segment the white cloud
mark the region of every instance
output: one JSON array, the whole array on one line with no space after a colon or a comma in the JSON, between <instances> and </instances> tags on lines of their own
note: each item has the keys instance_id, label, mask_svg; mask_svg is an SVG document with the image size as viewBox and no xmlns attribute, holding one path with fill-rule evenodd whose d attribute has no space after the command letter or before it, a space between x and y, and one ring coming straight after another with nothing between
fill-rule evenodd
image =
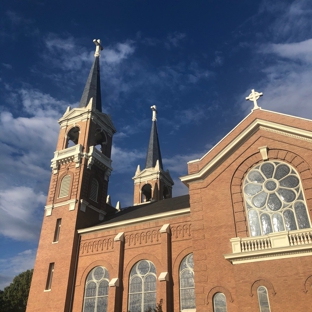
<instances>
[{"instance_id":1,"label":"white cloud","mask_svg":"<svg viewBox=\"0 0 312 312\"><path fill-rule=\"evenodd\" d=\"M146 157L146 153L136 150L131 150L123 149L114 145L113 144L112 150L113 168L116 173L134 172L135 168L136 168L140 161Z\"/></svg>"},{"instance_id":2,"label":"white cloud","mask_svg":"<svg viewBox=\"0 0 312 312\"><path fill-rule=\"evenodd\" d=\"M3 289L10 284L15 276L29 269L33 269L36 255L36 250L30 249L28 249L10 258L0 258L0 289Z\"/></svg>"},{"instance_id":3,"label":"white cloud","mask_svg":"<svg viewBox=\"0 0 312 312\"><path fill-rule=\"evenodd\" d=\"M165 47L168 49L171 49L173 46L174 48L178 47L181 41L186 38L186 34L182 33L176 31L176 32L171 33L167 35L167 39L165 43Z\"/></svg>"},{"instance_id":4,"label":"white cloud","mask_svg":"<svg viewBox=\"0 0 312 312\"><path fill-rule=\"evenodd\" d=\"M104 49L101 54L101 59L103 59L106 64L110 64L115 65L120 63L124 60L128 58L130 55L134 53L135 49L133 45L133 41L128 40L123 43L118 43L112 46L105 48Z\"/></svg>"},{"instance_id":5,"label":"white cloud","mask_svg":"<svg viewBox=\"0 0 312 312\"><path fill-rule=\"evenodd\" d=\"M281 57L287 58L291 60L295 60L300 61L304 63L307 63L312 64L312 39L309 39L304 41L292 43L278 44L270 44L265 47L263 52L276 54L277 55Z\"/></svg>"},{"instance_id":6,"label":"white cloud","mask_svg":"<svg viewBox=\"0 0 312 312\"><path fill-rule=\"evenodd\" d=\"M46 198L46 196L41 192L38 193L31 188L24 186L13 187L0 191L0 209L1 213L0 226L0 234L17 240L26 241L35 241L37 238L39 233L41 218L36 217L38 204L42 206L42 211Z\"/></svg>"}]
</instances>

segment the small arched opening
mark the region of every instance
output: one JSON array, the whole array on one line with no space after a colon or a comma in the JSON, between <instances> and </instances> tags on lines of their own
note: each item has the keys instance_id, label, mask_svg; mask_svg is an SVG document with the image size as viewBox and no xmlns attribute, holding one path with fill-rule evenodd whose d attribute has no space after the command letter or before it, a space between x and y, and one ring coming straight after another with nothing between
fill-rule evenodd
<instances>
[{"instance_id":1,"label":"small arched opening","mask_svg":"<svg viewBox=\"0 0 312 312\"><path fill-rule=\"evenodd\" d=\"M79 132L80 130L78 126L71 128L67 135L66 149L67 148L78 144L79 136Z\"/></svg>"},{"instance_id":2,"label":"small arched opening","mask_svg":"<svg viewBox=\"0 0 312 312\"><path fill-rule=\"evenodd\" d=\"M170 192L168 187L166 186L164 186L163 193L163 199L171 198L170 197Z\"/></svg>"},{"instance_id":3,"label":"small arched opening","mask_svg":"<svg viewBox=\"0 0 312 312\"><path fill-rule=\"evenodd\" d=\"M151 200L152 188L150 184L145 184L142 188L141 192L142 194L141 202L147 202Z\"/></svg>"},{"instance_id":4,"label":"small arched opening","mask_svg":"<svg viewBox=\"0 0 312 312\"><path fill-rule=\"evenodd\" d=\"M107 138L105 134L101 129L97 129L95 134L95 138L94 143L95 148L103 153L104 153L106 144L107 144Z\"/></svg>"}]
</instances>

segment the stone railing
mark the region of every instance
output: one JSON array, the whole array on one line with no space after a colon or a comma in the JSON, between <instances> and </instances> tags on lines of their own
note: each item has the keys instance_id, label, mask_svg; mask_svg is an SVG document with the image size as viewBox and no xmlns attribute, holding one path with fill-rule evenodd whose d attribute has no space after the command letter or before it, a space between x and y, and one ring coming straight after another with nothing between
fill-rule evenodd
<instances>
[{"instance_id":1,"label":"stone railing","mask_svg":"<svg viewBox=\"0 0 312 312\"><path fill-rule=\"evenodd\" d=\"M287 231L283 232L271 233L265 236L254 237L242 238L237 237L230 240L232 245L232 252L234 253L256 251L261 250L265 250L274 248L294 246L303 245L312 243L312 229L304 229L306 230Z\"/></svg>"},{"instance_id":2,"label":"stone railing","mask_svg":"<svg viewBox=\"0 0 312 312\"><path fill-rule=\"evenodd\" d=\"M271 233L265 236L241 238L237 237L230 239L232 247L232 253L224 255L225 259L230 260L233 264L247 262L277 259L298 256L305 256L312 255L312 228L308 229Z\"/></svg>"},{"instance_id":3,"label":"stone railing","mask_svg":"<svg viewBox=\"0 0 312 312\"><path fill-rule=\"evenodd\" d=\"M83 146L79 144L76 145L59 151L54 151L54 157L51 161L51 166L53 170L54 174L58 172L58 168L60 164L67 163L73 161L76 163L76 167L79 167L80 165L81 158Z\"/></svg>"}]
</instances>

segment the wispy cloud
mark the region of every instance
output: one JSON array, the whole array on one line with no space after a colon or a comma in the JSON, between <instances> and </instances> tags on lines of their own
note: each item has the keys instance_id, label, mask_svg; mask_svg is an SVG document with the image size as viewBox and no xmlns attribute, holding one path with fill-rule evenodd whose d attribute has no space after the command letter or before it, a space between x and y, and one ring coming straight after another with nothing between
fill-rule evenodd
<instances>
[{"instance_id":1,"label":"wispy cloud","mask_svg":"<svg viewBox=\"0 0 312 312\"><path fill-rule=\"evenodd\" d=\"M171 33L167 35L167 38L165 42L165 46L167 49L176 48L180 45L181 41L185 39L186 38L186 34L185 33L177 32L178 31Z\"/></svg>"},{"instance_id":2,"label":"wispy cloud","mask_svg":"<svg viewBox=\"0 0 312 312\"><path fill-rule=\"evenodd\" d=\"M19 253L15 256L10 258L0 258L0 289L2 289L12 282L13 278L17 275L29 269L33 269L36 255L36 250L30 249L24 251Z\"/></svg>"},{"instance_id":3,"label":"wispy cloud","mask_svg":"<svg viewBox=\"0 0 312 312\"><path fill-rule=\"evenodd\" d=\"M20 187L12 187L8 189L0 191L0 209L1 213L0 228L0 234L10 238L22 241L36 241L39 234L41 219L41 215L38 219L37 207L41 204L42 210L47 197L41 192L36 192L31 188L22 186Z\"/></svg>"}]
</instances>

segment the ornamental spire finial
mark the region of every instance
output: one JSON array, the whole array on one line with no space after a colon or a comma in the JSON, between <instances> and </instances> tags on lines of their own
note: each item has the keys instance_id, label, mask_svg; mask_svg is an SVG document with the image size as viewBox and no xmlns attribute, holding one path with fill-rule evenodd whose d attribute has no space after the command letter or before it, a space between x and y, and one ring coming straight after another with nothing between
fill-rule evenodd
<instances>
[{"instance_id":1,"label":"ornamental spire finial","mask_svg":"<svg viewBox=\"0 0 312 312\"><path fill-rule=\"evenodd\" d=\"M102 47L100 39L94 39L93 41L96 46L95 54L94 55L95 57L99 57L100 55L100 51L103 50L103 47Z\"/></svg>"},{"instance_id":2,"label":"ornamental spire finial","mask_svg":"<svg viewBox=\"0 0 312 312\"><path fill-rule=\"evenodd\" d=\"M247 98L246 96L246 100L249 100L253 102L254 104L254 108L251 110L253 110L261 108L257 105L257 101L263 94L262 92L258 93L260 92L255 92L254 88L253 90L252 88L251 93Z\"/></svg>"},{"instance_id":3,"label":"ornamental spire finial","mask_svg":"<svg viewBox=\"0 0 312 312\"><path fill-rule=\"evenodd\" d=\"M158 119L156 118L157 112L156 105L152 105L154 106L151 106L152 112L152 121L156 121Z\"/></svg>"}]
</instances>

